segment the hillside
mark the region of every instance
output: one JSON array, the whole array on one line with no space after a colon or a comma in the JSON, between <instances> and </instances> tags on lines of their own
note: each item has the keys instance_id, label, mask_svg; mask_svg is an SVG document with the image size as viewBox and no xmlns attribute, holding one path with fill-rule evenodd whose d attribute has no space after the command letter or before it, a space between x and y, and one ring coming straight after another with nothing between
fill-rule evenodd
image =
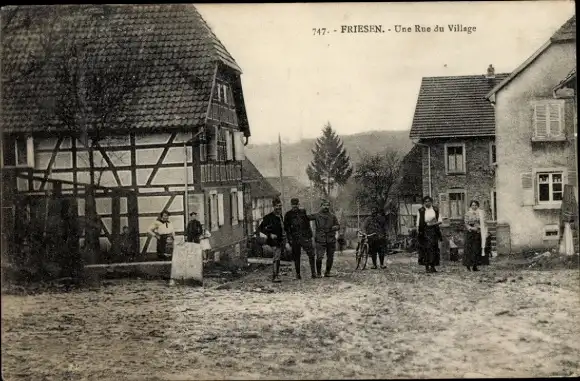
<instances>
[{"instance_id":1,"label":"hillside","mask_svg":"<svg viewBox=\"0 0 580 381\"><path fill-rule=\"evenodd\" d=\"M340 136L352 161L357 162L363 153L376 153L388 150L395 150L405 154L410 151L413 145L409 137L409 131L373 131L357 134ZM305 139L295 143L283 145L283 176L293 176L308 185L308 180L305 171L312 158L311 150L314 146L315 139ZM272 144L260 144L256 145L250 144L246 147L246 153L249 158L265 177L274 177L279 176L278 157L278 146L276 142Z\"/></svg>"}]
</instances>

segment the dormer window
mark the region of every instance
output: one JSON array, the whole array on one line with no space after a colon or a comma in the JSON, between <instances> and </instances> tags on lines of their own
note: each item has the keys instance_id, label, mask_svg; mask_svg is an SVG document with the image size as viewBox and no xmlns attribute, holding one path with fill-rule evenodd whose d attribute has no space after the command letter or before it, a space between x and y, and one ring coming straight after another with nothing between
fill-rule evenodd
<instances>
[{"instance_id":1,"label":"dormer window","mask_svg":"<svg viewBox=\"0 0 580 381\"><path fill-rule=\"evenodd\" d=\"M217 101L221 103L224 103L228 105L232 105L234 104L233 100L233 96L231 88L229 85L217 82L216 84L217 90Z\"/></svg>"}]
</instances>

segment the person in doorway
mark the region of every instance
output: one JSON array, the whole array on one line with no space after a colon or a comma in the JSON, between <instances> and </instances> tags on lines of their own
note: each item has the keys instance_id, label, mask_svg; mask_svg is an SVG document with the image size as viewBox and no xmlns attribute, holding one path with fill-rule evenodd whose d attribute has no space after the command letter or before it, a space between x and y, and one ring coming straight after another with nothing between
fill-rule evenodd
<instances>
[{"instance_id":1,"label":"person in doorway","mask_svg":"<svg viewBox=\"0 0 580 381\"><path fill-rule=\"evenodd\" d=\"M259 226L259 231L267 237L266 243L265 247L273 252L273 269L272 282L278 283L282 281L279 279L280 267L280 263L282 255L282 251L285 247L285 239L284 224L282 212L282 202L277 198L273 200L273 211L265 216Z\"/></svg>"},{"instance_id":2,"label":"person in doorway","mask_svg":"<svg viewBox=\"0 0 580 381\"><path fill-rule=\"evenodd\" d=\"M296 272L296 278L301 279L300 269L301 267L301 254L302 248L308 256L312 278L316 278L315 260L312 242L312 231L310 225L310 221L305 209L300 209L300 203L298 198L291 198L291 210L287 212L284 218L284 228L290 243Z\"/></svg>"},{"instance_id":3,"label":"person in doorway","mask_svg":"<svg viewBox=\"0 0 580 381\"><path fill-rule=\"evenodd\" d=\"M200 243L203 232L203 228L201 222L197 218L197 212L193 211L190 214L190 220L187 225L186 230L186 242Z\"/></svg>"},{"instance_id":4,"label":"person in doorway","mask_svg":"<svg viewBox=\"0 0 580 381\"><path fill-rule=\"evenodd\" d=\"M482 264L482 256L485 255L485 244L487 236L487 232L485 226L485 220L484 213L480 208L480 203L476 200L472 200L469 209L464 216L465 228L465 240L463 260L463 265L470 271L479 271L478 266Z\"/></svg>"},{"instance_id":5,"label":"person in doorway","mask_svg":"<svg viewBox=\"0 0 580 381\"><path fill-rule=\"evenodd\" d=\"M437 208L433 206L433 199L429 196L423 197L423 206L418 210L417 217L418 245L419 256L418 261L419 265L425 266L427 273L436 273L436 266L440 266L440 255L439 242L442 241L442 236L440 226L442 223L442 218Z\"/></svg>"},{"instance_id":6,"label":"person in doorway","mask_svg":"<svg viewBox=\"0 0 580 381\"><path fill-rule=\"evenodd\" d=\"M309 216L309 220L314 220L316 229L315 236L316 266L317 274L318 278L322 276L322 264L325 254L326 256L326 270L324 274L325 277L330 277L336 248L336 233L340 227L337 217L332 213L330 211L330 203L325 200L321 204L321 208L319 212Z\"/></svg>"},{"instance_id":7,"label":"person in doorway","mask_svg":"<svg viewBox=\"0 0 580 381\"><path fill-rule=\"evenodd\" d=\"M380 213L378 207L372 207L371 214L365 221L363 225L363 230L366 235L373 235L368 238L369 250L373 264L373 269L377 269L377 255L379 256L380 266L382 269L387 268L384 266L385 252L383 246L384 246L386 234L386 218Z\"/></svg>"},{"instance_id":8,"label":"person in doorway","mask_svg":"<svg viewBox=\"0 0 580 381\"><path fill-rule=\"evenodd\" d=\"M175 233L173 225L169 218L169 213L165 210L160 213L158 218L151 224L148 231L150 236L157 238L157 245L156 249L158 258L164 260L170 258L172 254L173 244Z\"/></svg>"}]
</instances>

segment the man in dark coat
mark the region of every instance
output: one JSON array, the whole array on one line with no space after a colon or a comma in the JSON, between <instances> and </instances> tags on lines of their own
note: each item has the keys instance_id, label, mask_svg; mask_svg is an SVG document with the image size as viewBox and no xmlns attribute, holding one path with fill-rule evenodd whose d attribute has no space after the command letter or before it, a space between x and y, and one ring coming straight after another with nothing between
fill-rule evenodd
<instances>
[{"instance_id":1,"label":"man in dark coat","mask_svg":"<svg viewBox=\"0 0 580 381\"><path fill-rule=\"evenodd\" d=\"M266 245L273 251L273 272L272 281L277 283L281 282L279 276L281 256L284 249L286 237L285 236L284 225L282 213L282 202L277 198L273 200L273 211L265 216L259 226L259 231L267 237Z\"/></svg>"},{"instance_id":2,"label":"man in dark coat","mask_svg":"<svg viewBox=\"0 0 580 381\"><path fill-rule=\"evenodd\" d=\"M336 233L340 228L338 220L334 214L330 212L330 203L327 201L322 201L320 213L319 212L309 216L309 220L314 220L316 229L315 237L316 257L316 268L318 277L322 276L322 261L326 253L326 270L324 276L330 278L336 246Z\"/></svg>"},{"instance_id":3,"label":"man in dark coat","mask_svg":"<svg viewBox=\"0 0 580 381\"><path fill-rule=\"evenodd\" d=\"M186 242L200 243L200 238L203 234L203 228L200 221L197 218L197 214L194 210L190 214L191 219L188 223L186 229Z\"/></svg>"},{"instance_id":4,"label":"man in dark coat","mask_svg":"<svg viewBox=\"0 0 580 381\"><path fill-rule=\"evenodd\" d=\"M368 238L369 250L373 264L373 269L377 269L377 255L378 253L381 269L385 268L384 264L385 254L384 247L386 239L387 222L385 216L379 212L378 207L373 207L371 216L366 219L363 226L363 230L367 235L374 234Z\"/></svg>"},{"instance_id":5,"label":"man in dark coat","mask_svg":"<svg viewBox=\"0 0 580 381\"><path fill-rule=\"evenodd\" d=\"M301 250L304 249L308 256L312 278L316 278L315 260L312 242L312 231L310 225L310 221L306 212L306 210L300 208L299 198L292 198L291 203L292 209L285 214L284 221L284 227L292 249L292 253L295 265L296 275L296 279L301 279L300 269L301 263Z\"/></svg>"}]
</instances>

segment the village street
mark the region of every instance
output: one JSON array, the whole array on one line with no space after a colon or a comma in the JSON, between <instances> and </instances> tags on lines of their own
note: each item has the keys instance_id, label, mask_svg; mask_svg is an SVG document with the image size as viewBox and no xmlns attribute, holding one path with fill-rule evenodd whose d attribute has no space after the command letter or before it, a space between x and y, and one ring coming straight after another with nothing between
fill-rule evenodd
<instances>
[{"instance_id":1,"label":"village street","mask_svg":"<svg viewBox=\"0 0 580 381\"><path fill-rule=\"evenodd\" d=\"M458 264L444 263L438 274L426 275L416 263L416 257L406 254L390 256L389 269L353 272L352 252L346 252L337 262L338 277L326 279L294 281L289 270L280 285L267 282L269 271L261 270L221 287L190 288L170 287L163 281L126 280L112 282L99 290L74 291L70 293L2 297L2 343L3 377L8 380L172 380L252 378L270 379L478 377L543 377L577 374L580 370L578 270L520 270L498 262L478 273L468 273Z\"/></svg>"}]
</instances>

